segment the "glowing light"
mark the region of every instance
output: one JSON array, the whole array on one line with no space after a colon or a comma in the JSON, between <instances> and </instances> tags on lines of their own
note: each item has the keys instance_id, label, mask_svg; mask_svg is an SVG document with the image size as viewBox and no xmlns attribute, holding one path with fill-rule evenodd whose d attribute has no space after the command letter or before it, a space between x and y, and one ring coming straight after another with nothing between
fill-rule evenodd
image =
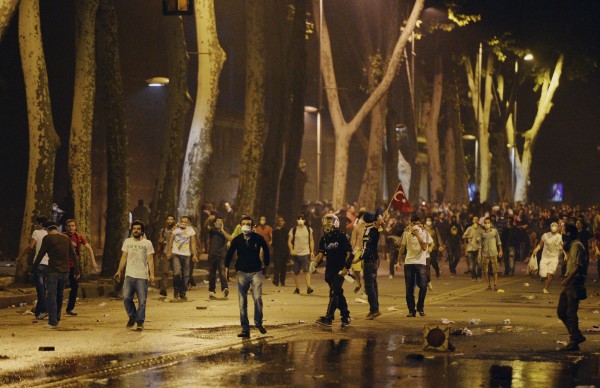
<instances>
[{"instance_id":1,"label":"glowing light","mask_svg":"<svg viewBox=\"0 0 600 388\"><path fill-rule=\"evenodd\" d=\"M530 61L534 59L534 56L530 53L529 53L525 55L523 59L526 61Z\"/></svg>"}]
</instances>

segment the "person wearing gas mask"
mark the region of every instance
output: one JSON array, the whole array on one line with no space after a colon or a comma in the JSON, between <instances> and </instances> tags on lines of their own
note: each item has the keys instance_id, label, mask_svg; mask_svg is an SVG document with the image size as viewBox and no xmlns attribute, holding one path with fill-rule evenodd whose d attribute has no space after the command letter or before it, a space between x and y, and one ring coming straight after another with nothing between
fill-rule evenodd
<instances>
[{"instance_id":1,"label":"person wearing gas mask","mask_svg":"<svg viewBox=\"0 0 600 388\"><path fill-rule=\"evenodd\" d=\"M542 255L539 267L539 274L542 279L545 278L545 282L543 290L544 295L549 293L548 289L553 279L554 274L556 271L559 261L559 256L563 246L562 236L558 231L559 227L557 222L552 222L550 227L551 231L543 234L538 245L536 247L533 252L533 256L536 256L539 250L543 248Z\"/></svg>"},{"instance_id":2,"label":"person wearing gas mask","mask_svg":"<svg viewBox=\"0 0 600 388\"><path fill-rule=\"evenodd\" d=\"M325 279L329 286L329 302L325 316L320 317L315 323L327 327L331 327L334 319L335 311L340 310L342 327L347 327L350 323L350 314L345 296L343 290L344 277L351 266L352 258L352 249L347 236L339 231L339 219L334 214L327 214L322 218L322 222L324 235L321 239L319 245L319 252L310 266L310 271L314 272L324 259L327 259L326 266Z\"/></svg>"},{"instance_id":3,"label":"person wearing gas mask","mask_svg":"<svg viewBox=\"0 0 600 388\"><path fill-rule=\"evenodd\" d=\"M233 256L237 251L237 260L235 264L235 268L237 272L238 284L238 294L240 314L240 319L242 330L238 337L245 338L250 338L250 328L247 309L248 299L248 292L250 288L254 302L254 320L255 326L262 335L268 331L263 327L263 304L262 299L263 263L265 268L270 264L270 253L268 245L264 238L257 233L252 231L254 224L253 220L248 215L241 218L240 227L242 233L233 239L225 257L225 271L227 279L229 275L229 266ZM263 253L263 262L261 259L261 249Z\"/></svg>"},{"instance_id":4,"label":"person wearing gas mask","mask_svg":"<svg viewBox=\"0 0 600 388\"><path fill-rule=\"evenodd\" d=\"M564 347L560 349L563 351L579 351L579 344L586 340L579 329L577 312L579 305L579 301L587 298L585 283L589 263L589 259L584 247L578 238L578 232L575 225L567 224L565 227L565 233L562 237L566 256L566 263L567 267L565 277L562 282L563 289L560 295L557 310L557 314L559 318L565 325L570 335L570 342Z\"/></svg>"},{"instance_id":5,"label":"person wearing gas mask","mask_svg":"<svg viewBox=\"0 0 600 388\"><path fill-rule=\"evenodd\" d=\"M311 287L311 274L309 269L314 250L313 232L311 228L305 225L305 218L304 214L299 214L297 218L297 225L288 232L288 248L293 260L293 265L292 270L294 274L295 289L293 294L300 294L300 271L302 270L305 276L307 288L307 294L311 294L315 291Z\"/></svg>"}]
</instances>

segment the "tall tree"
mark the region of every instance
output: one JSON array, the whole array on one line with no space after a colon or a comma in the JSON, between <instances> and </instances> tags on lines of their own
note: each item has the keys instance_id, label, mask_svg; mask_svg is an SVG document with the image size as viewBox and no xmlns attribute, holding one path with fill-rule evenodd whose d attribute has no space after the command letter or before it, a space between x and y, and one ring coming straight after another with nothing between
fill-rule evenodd
<instances>
[{"instance_id":1,"label":"tall tree","mask_svg":"<svg viewBox=\"0 0 600 388\"><path fill-rule=\"evenodd\" d=\"M192 103L187 84L188 61L189 59L184 31L183 21L182 17L165 17L164 21L165 25L164 31L168 44L167 49L168 73L169 82L168 91L168 125L164 135L160 166L153 198L154 209L151 214L153 227L152 241L157 241L158 232L168 213L174 215L177 209L177 205L182 167L184 162L184 145L186 130L186 119Z\"/></svg>"},{"instance_id":2,"label":"tall tree","mask_svg":"<svg viewBox=\"0 0 600 388\"><path fill-rule=\"evenodd\" d=\"M60 140L55 130L52 115L47 73L40 26L40 17L39 0L29 0L20 3L19 12L19 35L20 53L26 92L29 133L29 164L25 205L20 244L20 252L24 251L33 230L33 223L35 216L49 212L53 201L54 175L56 152L60 144ZM30 263L22 257L17 264L15 282L22 282L27 274Z\"/></svg>"},{"instance_id":3,"label":"tall tree","mask_svg":"<svg viewBox=\"0 0 600 388\"><path fill-rule=\"evenodd\" d=\"M242 214L256 215L258 191L266 188L259 188L259 175L264 149L265 119L265 59L264 55L265 47L264 39L265 29L264 5L262 0L246 0L246 17L247 57L245 105L245 115L244 119L245 127L238 187L235 203L235 213L238 219Z\"/></svg>"},{"instance_id":4,"label":"tall tree","mask_svg":"<svg viewBox=\"0 0 600 388\"><path fill-rule=\"evenodd\" d=\"M74 95L69 146L69 158L68 162L74 203L74 216L77 221L78 229L87 239L91 239L91 210L92 192L91 188L92 162L92 133L94 118L94 103L96 88L95 28L99 0L77 0L75 4L76 15L75 20L75 51L76 55ZM83 275L87 275L91 269L91 261L86 251L82 256Z\"/></svg>"},{"instance_id":5,"label":"tall tree","mask_svg":"<svg viewBox=\"0 0 600 388\"><path fill-rule=\"evenodd\" d=\"M3 35L9 25L13 15L15 12L16 8L19 3L19 0L2 0L0 3L0 42L2 41Z\"/></svg>"},{"instance_id":6,"label":"tall tree","mask_svg":"<svg viewBox=\"0 0 600 388\"><path fill-rule=\"evenodd\" d=\"M286 99L286 103L284 119L284 125L287 129L287 137L285 147L285 154L283 170L279 182L279 213L283 215L286 220L293 220L299 212L303 201L304 178L299 169L299 164L302 150L301 146L304 134L304 97L306 85L306 24L305 17L307 9L306 0L294 0L294 17L288 56L289 61L286 67L286 86L289 82L289 94Z\"/></svg>"},{"instance_id":7,"label":"tall tree","mask_svg":"<svg viewBox=\"0 0 600 388\"><path fill-rule=\"evenodd\" d=\"M193 117L187 144L181 182L178 211L180 215L192 215L199 221L199 205L202 199L204 188L204 176L213 151L211 142L211 138L219 89L218 86L219 78L226 56L218 40L213 0L195 0L194 9L199 56L198 57L198 84Z\"/></svg>"},{"instance_id":8,"label":"tall tree","mask_svg":"<svg viewBox=\"0 0 600 388\"><path fill-rule=\"evenodd\" d=\"M397 72L405 45L415 26L424 4L424 0L416 0L405 26L394 48L391 58L380 83L363 104L351 121L346 121L340 104L336 76L334 68L330 39L325 15L319 15L323 20L316 25L323 28L319 32L321 36L321 65L326 92L330 115L333 123L335 136L335 158L333 193L333 206L339 209L345 201L349 147L351 138L366 117L389 88ZM313 0L313 9L318 9L318 0Z\"/></svg>"},{"instance_id":9,"label":"tall tree","mask_svg":"<svg viewBox=\"0 0 600 388\"><path fill-rule=\"evenodd\" d=\"M453 96L447 96L445 105L446 111L445 119L447 127L444 140L445 172L444 201L452 203L466 203L468 200L468 178L462 141L462 127L459 114L460 110L460 101L455 81L454 86L455 92Z\"/></svg>"},{"instance_id":10,"label":"tall tree","mask_svg":"<svg viewBox=\"0 0 600 388\"><path fill-rule=\"evenodd\" d=\"M118 37L118 22L113 0L101 0L98 14L97 29L97 48L96 55L98 78L98 93L107 140L107 202L105 239L102 264L102 276L112 276L116 272L121 254L121 245L127 234L129 205L127 146L124 100Z\"/></svg>"}]
</instances>

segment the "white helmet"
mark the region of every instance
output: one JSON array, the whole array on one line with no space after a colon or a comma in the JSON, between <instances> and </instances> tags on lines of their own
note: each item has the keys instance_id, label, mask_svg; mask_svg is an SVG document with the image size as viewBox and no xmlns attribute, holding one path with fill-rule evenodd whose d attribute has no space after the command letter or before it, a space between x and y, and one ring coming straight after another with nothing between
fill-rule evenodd
<instances>
[{"instance_id":1,"label":"white helmet","mask_svg":"<svg viewBox=\"0 0 600 388\"><path fill-rule=\"evenodd\" d=\"M322 222L323 229L326 234L329 233L334 230L339 228L339 219L336 215L332 214L328 214L324 216L323 215Z\"/></svg>"}]
</instances>

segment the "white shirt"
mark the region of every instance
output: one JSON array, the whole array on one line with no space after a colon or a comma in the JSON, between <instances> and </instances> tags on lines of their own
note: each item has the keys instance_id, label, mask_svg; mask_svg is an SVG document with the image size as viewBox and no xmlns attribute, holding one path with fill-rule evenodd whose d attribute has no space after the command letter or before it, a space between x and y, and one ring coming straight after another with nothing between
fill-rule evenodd
<instances>
[{"instance_id":1,"label":"white shirt","mask_svg":"<svg viewBox=\"0 0 600 388\"><path fill-rule=\"evenodd\" d=\"M127 261L125 275L137 279L149 279L149 275L148 256L154 253L153 245L150 241L146 239L137 240L132 237L126 239L123 244L122 251L127 253Z\"/></svg>"},{"instance_id":2,"label":"white shirt","mask_svg":"<svg viewBox=\"0 0 600 388\"><path fill-rule=\"evenodd\" d=\"M33 239L36 241L35 253L36 257L41 247L43 238L48 234L47 230L43 229L38 229L40 230L34 230L31 237ZM48 254L46 254L42 259L40 263L40 264L47 265L49 260Z\"/></svg>"},{"instance_id":3,"label":"white shirt","mask_svg":"<svg viewBox=\"0 0 600 388\"><path fill-rule=\"evenodd\" d=\"M548 232L543 234L541 239L544 243L542 254L542 259L557 260L562 249L562 235L559 233L553 234L552 232Z\"/></svg>"},{"instance_id":4,"label":"white shirt","mask_svg":"<svg viewBox=\"0 0 600 388\"><path fill-rule=\"evenodd\" d=\"M308 226L299 227L301 226L295 226L296 230L295 239L293 232L294 228L290 229L289 236L293 237L293 244L292 244L294 251L295 256L305 256L311 254L310 247ZM312 238L312 233L310 233L310 234Z\"/></svg>"},{"instance_id":5,"label":"white shirt","mask_svg":"<svg viewBox=\"0 0 600 388\"><path fill-rule=\"evenodd\" d=\"M426 260L429 255L427 249L423 250L416 236L414 236L408 228L403 234L402 239L402 245L406 245L407 251L405 259L405 264L415 264L426 265ZM433 241L430 235L421 228L418 233L427 246Z\"/></svg>"},{"instance_id":6,"label":"white shirt","mask_svg":"<svg viewBox=\"0 0 600 388\"><path fill-rule=\"evenodd\" d=\"M173 232L174 239L172 249L172 254L187 256L191 256L191 241L192 237L196 234L194 230L190 225L184 229L180 228L176 228Z\"/></svg>"}]
</instances>

